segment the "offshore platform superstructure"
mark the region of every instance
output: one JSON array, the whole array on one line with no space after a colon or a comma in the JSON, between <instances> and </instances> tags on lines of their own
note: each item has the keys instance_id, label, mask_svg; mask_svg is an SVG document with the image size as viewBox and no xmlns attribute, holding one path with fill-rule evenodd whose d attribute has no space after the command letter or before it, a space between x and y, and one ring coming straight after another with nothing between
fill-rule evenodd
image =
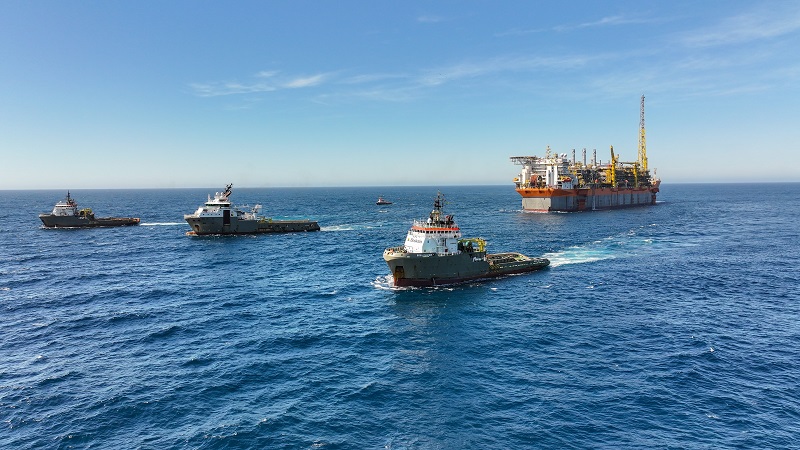
<instances>
[{"instance_id":1,"label":"offshore platform superstructure","mask_svg":"<svg viewBox=\"0 0 800 450\"><path fill-rule=\"evenodd\" d=\"M514 180L516 190L522 197L522 208L527 211L550 212L595 210L644 205L652 205L656 203L656 195L659 191L660 180L651 175L647 165L644 104L645 97L641 96L638 160L634 162L621 162L611 146L611 160L605 164L597 160L596 150L593 151L591 163L587 163L586 148L582 153L582 160L578 162L574 148L570 160L566 153L552 154L549 145L544 157L534 156L511 156L511 161L522 166L521 172Z\"/></svg>"}]
</instances>

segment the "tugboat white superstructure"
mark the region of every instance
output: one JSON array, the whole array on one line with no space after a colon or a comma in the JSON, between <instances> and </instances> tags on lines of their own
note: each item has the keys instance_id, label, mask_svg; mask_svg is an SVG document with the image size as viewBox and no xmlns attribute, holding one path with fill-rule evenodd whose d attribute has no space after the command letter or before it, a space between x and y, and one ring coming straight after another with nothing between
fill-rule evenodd
<instances>
[{"instance_id":1,"label":"tugboat white superstructure","mask_svg":"<svg viewBox=\"0 0 800 450\"><path fill-rule=\"evenodd\" d=\"M307 231L319 231L320 227L316 221L304 220L275 220L260 216L261 205L257 205L249 211L244 211L232 205L229 198L232 192L232 184L229 184L223 192L217 192L212 200L209 194L207 202L201 206L192 214L183 215L185 219L192 229L191 234L197 235L278 233Z\"/></svg>"},{"instance_id":2,"label":"tugboat white superstructure","mask_svg":"<svg viewBox=\"0 0 800 450\"><path fill-rule=\"evenodd\" d=\"M460 229L455 222L452 215L443 215L444 198L439 192L434 202L434 207L427 220L415 220L407 235L404 245L385 249L383 256L389 267L396 286L430 286L456 283L474 279L486 278L538 270L548 266L549 260L542 258L531 258L518 253L486 254L486 242L480 238L462 238Z\"/></svg>"},{"instance_id":3,"label":"tugboat white superstructure","mask_svg":"<svg viewBox=\"0 0 800 450\"><path fill-rule=\"evenodd\" d=\"M66 198L64 200L57 202L55 206L50 214L40 214L39 216L45 227L54 228L78 228L107 227L137 225L141 222L139 218L118 218L114 217L96 218L91 208L83 208L79 210L77 202L73 199L68 191Z\"/></svg>"}]
</instances>

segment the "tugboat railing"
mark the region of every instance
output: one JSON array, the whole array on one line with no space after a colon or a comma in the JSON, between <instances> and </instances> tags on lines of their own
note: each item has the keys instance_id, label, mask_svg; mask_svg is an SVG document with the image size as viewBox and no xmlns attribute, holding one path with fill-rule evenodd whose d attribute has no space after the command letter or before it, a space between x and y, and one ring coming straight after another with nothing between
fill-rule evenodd
<instances>
[{"instance_id":1,"label":"tugboat railing","mask_svg":"<svg viewBox=\"0 0 800 450\"><path fill-rule=\"evenodd\" d=\"M458 228L454 221L444 222L429 222L425 220L413 220L413 226L415 227L435 229L440 229L444 228L451 229Z\"/></svg>"}]
</instances>

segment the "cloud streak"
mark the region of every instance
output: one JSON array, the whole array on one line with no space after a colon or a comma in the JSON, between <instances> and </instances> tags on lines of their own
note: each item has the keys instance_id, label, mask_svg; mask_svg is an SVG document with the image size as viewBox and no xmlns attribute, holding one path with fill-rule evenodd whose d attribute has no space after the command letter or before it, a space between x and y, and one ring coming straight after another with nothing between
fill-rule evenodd
<instances>
[{"instance_id":1,"label":"cloud streak","mask_svg":"<svg viewBox=\"0 0 800 450\"><path fill-rule=\"evenodd\" d=\"M220 82L190 83L189 87L196 96L203 97L213 97L246 94L266 93L286 89L296 89L316 87L321 85L332 76L328 73L322 73L310 76L298 76L279 79L279 71L262 71L253 76L257 81L243 82L234 81Z\"/></svg>"},{"instance_id":2,"label":"cloud streak","mask_svg":"<svg viewBox=\"0 0 800 450\"><path fill-rule=\"evenodd\" d=\"M586 28L590 28L638 24L651 23L655 20L636 17L627 17L618 15L616 16L612 16L604 17L596 21L583 23L575 25L562 25L553 27L552 30L560 32Z\"/></svg>"},{"instance_id":3,"label":"cloud streak","mask_svg":"<svg viewBox=\"0 0 800 450\"><path fill-rule=\"evenodd\" d=\"M774 38L794 33L800 32L800 8L793 7L786 10L777 10L769 8L765 8L724 19L714 26L707 29L685 34L680 37L679 42L688 47L712 47L738 44Z\"/></svg>"},{"instance_id":4,"label":"cloud streak","mask_svg":"<svg viewBox=\"0 0 800 450\"><path fill-rule=\"evenodd\" d=\"M651 19L639 17L628 17L620 15L608 16L595 21L568 25L557 25L550 27L527 29L515 29L496 34L496 36L508 36L532 34L552 31L559 32L566 32L579 29L617 26L635 24L643 24L656 22L656 19Z\"/></svg>"},{"instance_id":5,"label":"cloud streak","mask_svg":"<svg viewBox=\"0 0 800 450\"><path fill-rule=\"evenodd\" d=\"M312 76L297 78L289 81L282 86L293 89L317 86L323 83L323 81L329 76L326 74L320 74Z\"/></svg>"},{"instance_id":6,"label":"cloud streak","mask_svg":"<svg viewBox=\"0 0 800 450\"><path fill-rule=\"evenodd\" d=\"M327 86L328 92L315 91L315 95L325 99L350 97L383 101L404 101L418 97L425 92L465 80L494 79L509 75L558 70L567 71L583 68L595 61L605 59L614 59L609 55L579 55L550 57L532 56L508 56L456 63L420 70L410 73L371 73L352 75L342 75L342 71L322 73L309 76L281 76L278 71L262 71L253 76L250 82L227 81L223 82L191 83L189 87L197 97L214 97L250 94L264 94L276 91L306 89Z\"/></svg>"},{"instance_id":7,"label":"cloud streak","mask_svg":"<svg viewBox=\"0 0 800 450\"><path fill-rule=\"evenodd\" d=\"M539 53L507 55L457 61L447 64L397 72L385 71L358 73L345 69L308 75L287 75L271 69L259 72L247 82L194 83L190 85L194 94L201 97L268 93L283 90L307 90L310 100L328 103L353 101L398 102L411 101L444 92L448 88L486 91L515 89L551 95L557 92L563 95L629 95L631 91L670 93L680 96L729 95L767 90L796 81L798 77L797 63L785 57L800 32L800 7L784 11L759 11L722 18L712 26L680 34L659 35L645 42L646 48L587 54L576 47L572 53L549 55ZM553 31L654 22L645 18L616 15L574 25L549 28Z\"/></svg>"},{"instance_id":8,"label":"cloud streak","mask_svg":"<svg viewBox=\"0 0 800 450\"><path fill-rule=\"evenodd\" d=\"M246 84L235 82L214 82L210 83L190 83L189 86L195 94L200 97L213 97L230 95L245 94L261 93L273 91L277 89L275 86L263 83L254 83Z\"/></svg>"},{"instance_id":9,"label":"cloud streak","mask_svg":"<svg viewBox=\"0 0 800 450\"><path fill-rule=\"evenodd\" d=\"M594 60L607 58L607 55L599 55L591 56L578 55L574 56L545 57L533 56L499 57L477 62L455 64L425 71L413 80L418 84L424 86L435 86L467 78L476 78L484 76L515 72L533 72L545 70L569 70L584 67Z\"/></svg>"}]
</instances>

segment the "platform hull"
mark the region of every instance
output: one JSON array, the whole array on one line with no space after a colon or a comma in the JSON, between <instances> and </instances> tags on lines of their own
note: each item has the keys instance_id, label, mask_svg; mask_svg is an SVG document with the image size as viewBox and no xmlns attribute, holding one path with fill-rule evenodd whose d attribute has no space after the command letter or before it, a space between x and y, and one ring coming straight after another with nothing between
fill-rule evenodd
<instances>
[{"instance_id":1,"label":"platform hull","mask_svg":"<svg viewBox=\"0 0 800 450\"><path fill-rule=\"evenodd\" d=\"M422 254L412 254L400 252L391 252L387 250L384 254L384 258L393 276L395 286L405 287L409 286L424 287L453 284L473 280L529 272L542 269L550 264L547 259L536 258L500 264L492 264L482 259L484 254L478 252L472 253L462 253L450 255Z\"/></svg>"},{"instance_id":2,"label":"platform hull","mask_svg":"<svg viewBox=\"0 0 800 450\"><path fill-rule=\"evenodd\" d=\"M658 188L621 189L603 188L593 189L589 188L579 189L527 188L516 188L517 192L522 196L522 207L525 211L548 212L568 212L612 209L636 206L655 205Z\"/></svg>"},{"instance_id":3,"label":"platform hull","mask_svg":"<svg viewBox=\"0 0 800 450\"><path fill-rule=\"evenodd\" d=\"M141 222L139 218L96 218L92 219L84 216L58 216L50 214L40 214L39 216L45 227L54 228L84 228L128 226L137 225Z\"/></svg>"},{"instance_id":4,"label":"platform hull","mask_svg":"<svg viewBox=\"0 0 800 450\"><path fill-rule=\"evenodd\" d=\"M302 220L289 220L285 221L273 220L241 220L235 217L230 217L227 223L223 217L187 217L185 219L192 229L193 232L198 235L231 234L249 234L298 232L319 231L320 227L316 221Z\"/></svg>"}]
</instances>

